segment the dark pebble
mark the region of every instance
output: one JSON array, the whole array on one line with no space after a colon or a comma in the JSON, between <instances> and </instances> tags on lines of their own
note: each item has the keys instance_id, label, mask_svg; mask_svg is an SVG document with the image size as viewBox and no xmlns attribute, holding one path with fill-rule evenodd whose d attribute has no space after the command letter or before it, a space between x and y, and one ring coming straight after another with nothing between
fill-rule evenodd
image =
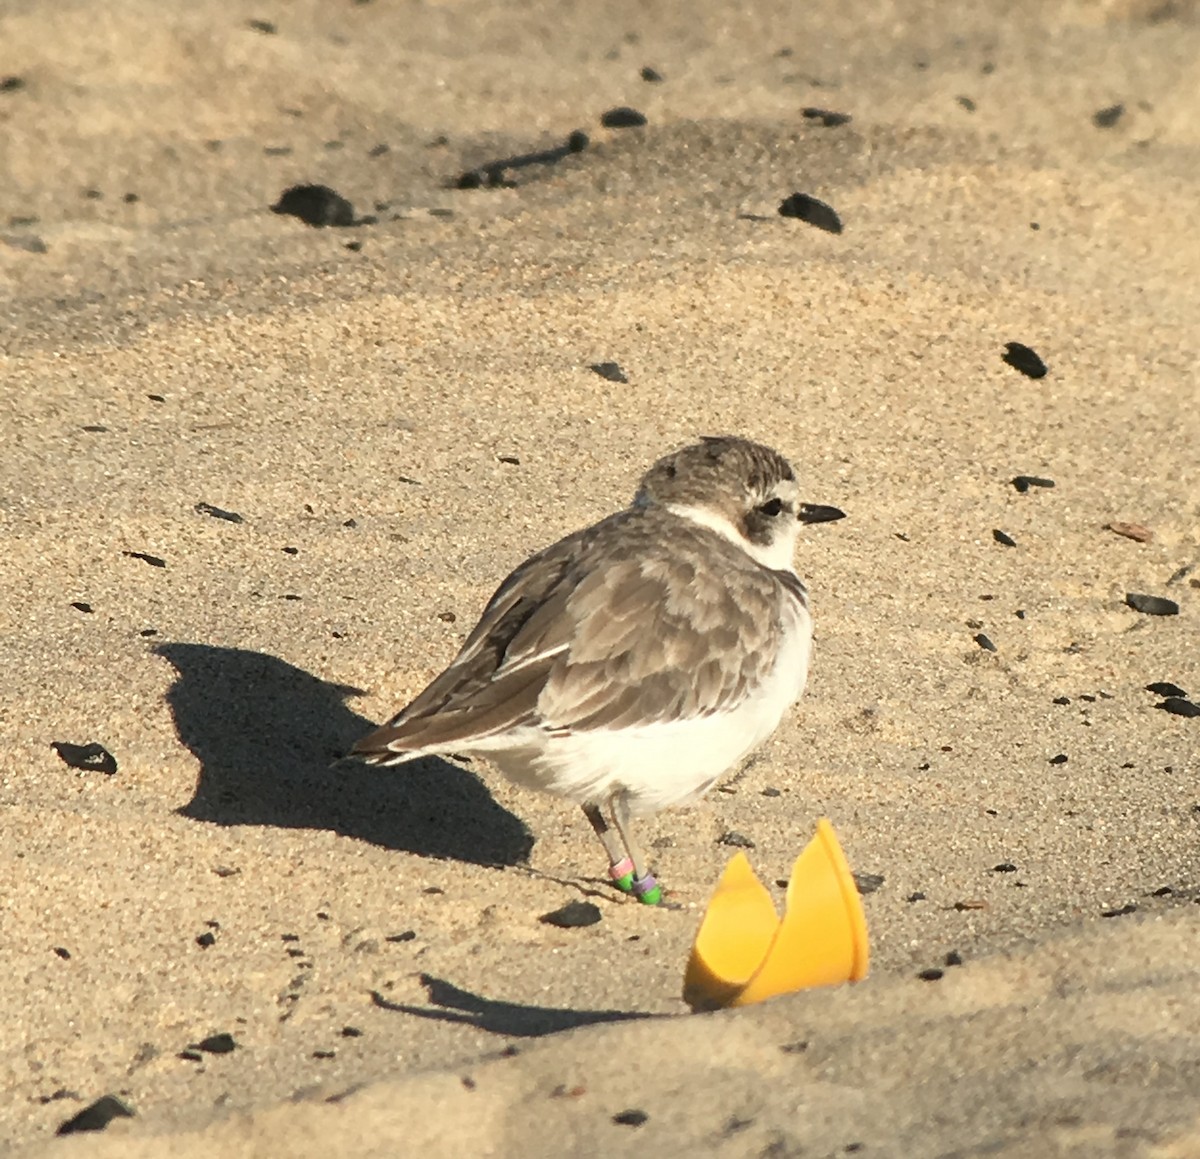
<instances>
[{"instance_id":1,"label":"dark pebble","mask_svg":"<svg viewBox=\"0 0 1200 1159\"><path fill-rule=\"evenodd\" d=\"M497 457L499 462L511 465L518 466L520 465L520 461L519 457L511 455L499 455Z\"/></svg>"},{"instance_id":2,"label":"dark pebble","mask_svg":"<svg viewBox=\"0 0 1200 1159\"><path fill-rule=\"evenodd\" d=\"M997 647L986 634L978 633L973 638L979 647L983 649L994 653L998 651Z\"/></svg>"},{"instance_id":3,"label":"dark pebble","mask_svg":"<svg viewBox=\"0 0 1200 1159\"><path fill-rule=\"evenodd\" d=\"M360 252L362 248L362 242L358 241L344 242L344 248L351 252Z\"/></svg>"},{"instance_id":4,"label":"dark pebble","mask_svg":"<svg viewBox=\"0 0 1200 1159\"><path fill-rule=\"evenodd\" d=\"M0 241L12 248L35 254L44 254L48 252L48 248L44 240L37 235L27 234L17 235L0 235Z\"/></svg>"},{"instance_id":5,"label":"dark pebble","mask_svg":"<svg viewBox=\"0 0 1200 1159\"><path fill-rule=\"evenodd\" d=\"M927 896L924 892L916 891L907 895L905 900L911 904L921 901L927 900Z\"/></svg>"},{"instance_id":6,"label":"dark pebble","mask_svg":"<svg viewBox=\"0 0 1200 1159\"><path fill-rule=\"evenodd\" d=\"M664 79L663 75L653 68L645 65L640 71L640 75L642 80L648 83L661 83Z\"/></svg>"},{"instance_id":7,"label":"dark pebble","mask_svg":"<svg viewBox=\"0 0 1200 1159\"><path fill-rule=\"evenodd\" d=\"M180 1051L178 1057L182 1060L194 1062L199 1062L203 1061L203 1057L198 1051L190 1050Z\"/></svg>"},{"instance_id":8,"label":"dark pebble","mask_svg":"<svg viewBox=\"0 0 1200 1159\"><path fill-rule=\"evenodd\" d=\"M392 943L403 943L415 940L417 936L415 930L409 929L400 933L386 936L385 941Z\"/></svg>"},{"instance_id":9,"label":"dark pebble","mask_svg":"<svg viewBox=\"0 0 1200 1159\"><path fill-rule=\"evenodd\" d=\"M1200 717L1200 706L1186 699L1179 697L1168 697L1154 707L1180 717L1191 718Z\"/></svg>"},{"instance_id":10,"label":"dark pebble","mask_svg":"<svg viewBox=\"0 0 1200 1159\"><path fill-rule=\"evenodd\" d=\"M277 27L273 22L260 19L251 19L246 22L248 28L266 35L273 35L277 33Z\"/></svg>"},{"instance_id":11,"label":"dark pebble","mask_svg":"<svg viewBox=\"0 0 1200 1159\"><path fill-rule=\"evenodd\" d=\"M1069 705L1071 702L1070 698L1065 696L1054 697L1052 703L1059 705Z\"/></svg>"},{"instance_id":12,"label":"dark pebble","mask_svg":"<svg viewBox=\"0 0 1200 1159\"><path fill-rule=\"evenodd\" d=\"M139 630L139 636L146 638L153 637L158 635L158 630L153 628Z\"/></svg>"},{"instance_id":13,"label":"dark pebble","mask_svg":"<svg viewBox=\"0 0 1200 1159\"><path fill-rule=\"evenodd\" d=\"M746 836L736 831L728 830L718 838L718 844L736 848L742 848L751 849L755 848L755 844L753 840Z\"/></svg>"},{"instance_id":14,"label":"dark pebble","mask_svg":"<svg viewBox=\"0 0 1200 1159\"><path fill-rule=\"evenodd\" d=\"M784 217L796 218L832 234L841 234L843 230L842 222L836 211L829 205L804 193L796 192L780 203L777 213Z\"/></svg>"},{"instance_id":15,"label":"dark pebble","mask_svg":"<svg viewBox=\"0 0 1200 1159\"><path fill-rule=\"evenodd\" d=\"M1049 759L1049 763L1052 765L1061 765L1067 763L1069 758L1066 754L1060 753Z\"/></svg>"},{"instance_id":16,"label":"dark pebble","mask_svg":"<svg viewBox=\"0 0 1200 1159\"><path fill-rule=\"evenodd\" d=\"M211 931L208 931L196 937L195 940L196 944L202 948L208 948L215 944L216 940L215 934Z\"/></svg>"},{"instance_id":17,"label":"dark pebble","mask_svg":"<svg viewBox=\"0 0 1200 1159\"><path fill-rule=\"evenodd\" d=\"M53 949L55 954L62 960L70 960L71 956L70 952L64 947L54 947Z\"/></svg>"},{"instance_id":18,"label":"dark pebble","mask_svg":"<svg viewBox=\"0 0 1200 1159\"><path fill-rule=\"evenodd\" d=\"M801 110L803 117L807 119L819 120L824 127L837 127L851 122L852 118L850 114L832 111L814 107L806 107Z\"/></svg>"},{"instance_id":19,"label":"dark pebble","mask_svg":"<svg viewBox=\"0 0 1200 1159\"><path fill-rule=\"evenodd\" d=\"M1127 593L1125 603L1136 611L1147 615L1160 616L1168 616L1177 615L1180 609L1178 604L1172 600L1157 596L1134 593Z\"/></svg>"},{"instance_id":20,"label":"dark pebble","mask_svg":"<svg viewBox=\"0 0 1200 1159\"><path fill-rule=\"evenodd\" d=\"M438 612L437 616L438 620L444 623L455 623L457 618L455 613L451 611Z\"/></svg>"},{"instance_id":21,"label":"dark pebble","mask_svg":"<svg viewBox=\"0 0 1200 1159\"><path fill-rule=\"evenodd\" d=\"M881 888L885 881L885 875L861 872L853 872L852 876L858 892L862 895L867 895L875 892Z\"/></svg>"},{"instance_id":22,"label":"dark pebble","mask_svg":"<svg viewBox=\"0 0 1200 1159\"><path fill-rule=\"evenodd\" d=\"M1172 886L1163 886L1152 891L1151 896L1160 897L1172 896L1175 892Z\"/></svg>"},{"instance_id":23,"label":"dark pebble","mask_svg":"<svg viewBox=\"0 0 1200 1159\"><path fill-rule=\"evenodd\" d=\"M976 103L972 98L965 96L957 96L956 101L960 107L969 112L974 112L976 109Z\"/></svg>"},{"instance_id":24,"label":"dark pebble","mask_svg":"<svg viewBox=\"0 0 1200 1159\"><path fill-rule=\"evenodd\" d=\"M1039 355L1031 348L1019 342L1007 342L1005 346L1005 354L1001 356L1004 362L1032 379L1040 379L1047 374L1048 368Z\"/></svg>"},{"instance_id":25,"label":"dark pebble","mask_svg":"<svg viewBox=\"0 0 1200 1159\"><path fill-rule=\"evenodd\" d=\"M952 967L961 966L964 960L960 952L956 951L951 951L946 954L944 961L945 966Z\"/></svg>"},{"instance_id":26,"label":"dark pebble","mask_svg":"<svg viewBox=\"0 0 1200 1159\"><path fill-rule=\"evenodd\" d=\"M1110 128L1116 125L1125 112L1125 105L1118 103L1099 110L1093 114L1092 121L1098 128Z\"/></svg>"},{"instance_id":27,"label":"dark pebble","mask_svg":"<svg viewBox=\"0 0 1200 1159\"><path fill-rule=\"evenodd\" d=\"M598 906L593 903L577 900L573 900L560 908L542 915L538 920L543 923L564 929L586 927L599 923L603 916Z\"/></svg>"},{"instance_id":28,"label":"dark pebble","mask_svg":"<svg viewBox=\"0 0 1200 1159\"><path fill-rule=\"evenodd\" d=\"M376 158L385 155L390 152L390 146L385 143L378 143L369 150L367 155L372 158Z\"/></svg>"},{"instance_id":29,"label":"dark pebble","mask_svg":"<svg viewBox=\"0 0 1200 1159\"><path fill-rule=\"evenodd\" d=\"M52 742L52 746L63 761L73 768L88 771L99 771L109 775L115 774L118 770L118 764L114 756L96 741L82 746L68 742Z\"/></svg>"},{"instance_id":30,"label":"dark pebble","mask_svg":"<svg viewBox=\"0 0 1200 1159\"><path fill-rule=\"evenodd\" d=\"M96 424L82 426L82 430L89 433L107 433L109 429L107 426Z\"/></svg>"},{"instance_id":31,"label":"dark pebble","mask_svg":"<svg viewBox=\"0 0 1200 1159\"><path fill-rule=\"evenodd\" d=\"M89 603L81 601L74 601L69 605L82 613L93 613L93 608Z\"/></svg>"},{"instance_id":32,"label":"dark pebble","mask_svg":"<svg viewBox=\"0 0 1200 1159\"><path fill-rule=\"evenodd\" d=\"M649 1115L645 1112L639 1109L629 1109L613 1116L612 1121L616 1124L634 1127L639 1127L646 1123L649 1119Z\"/></svg>"},{"instance_id":33,"label":"dark pebble","mask_svg":"<svg viewBox=\"0 0 1200 1159\"><path fill-rule=\"evenodd\" d=\"M100 1098L82 1110L77 1115L61 1124L56 1131L56 1135L66 1135L71 1133L104 1130L113 1119L124 1117L134 1117L134 1111L120 1099L115 1096L107 1095Z\"/></svg>"},{"instance_id":34,"label":"dark pebble","mask_svg":"<svg viewBox=\"0 0 1200 1159\"><path fill-rule=\"evenodd\" d=\"M293 546L286 546L281 549L282 552L291 556L295 556L299 554L299 549Z\"/></svg>"},{"instance_id":35,"label":"dark pebble","mask_svg":"<svg viewBox=\"0 0 1200 1159\"><path fill-rule=\"evenodd\" d=\"M1054 488L1056 485L1055 481L1047 478L1022 475L1017 475L1012 480L1012 484L1019 493L1024 493L1033 488Z\"/></svg>"},{"instance_id":36,"label":"dark pebble","mask_svg":"<svg viewBox=\"0 0 1200 1159\"><path fill-rule=\"evenodd\" d=\"M570 153L578 153L584 151L590 145L590 139L586 132L579 130L575 130L568 135L566 146Z\"/></svg>"},{"instance_id":37,"label":"dark pebble","mask_svg":"<svg viewBox=\"0 0 1200 1159\"><path fill-rule=\"evenodd\" d=\"M232 1035L228 1033L219 1033L210 1036L193 1045L193 1049L213 1054L224 1054L231 1053L237 1045Z\"/></svg>"},{"instance_id":38,"label":"dark pebble","mask_svg":"<svg viewBox=\"0 0 1200 1159\"><path fill-rule=\"evenodd\" d=\"M165 396L155 393L149 393L146 397L151 401L162 404L166 402Z\"/></svg>"},{"instance_id":39,"label":"dark pebble","mask_svg":"<svg viewBox=\"0 0 1200 1159\"><path fill-rule=\"evenodd\" d=\"M1017 546L1016 540L1000 529L994 529L992 533L994 540L998 543L1002 545L1013 547Z\"/></svg>"},{"instance_id":40,"label":"dark pebble","mask_svg":"<svg viewBox=\"0 0 1200 1159\"><path fill-rule=\"evenodd\" d=\"M167 565L165 560L161 558L144 552L132 551L123 551L122 554L127 557L137 559L157 568L165 568Z\"/></svg>"},{"instance_id":41,"label":"dark pebble","mask_svg":"<svg viewBox=\"0 0 1200 1159\"><path fill-rule=\"evenodd\" d=\"M803 503L799 506L798 515L799 521L808 524L813 524L836 521L846 518L846 513L837 507L827 505Z\"/></svg>"},{"instance_id":42,"label":"dark pebble","mask_svg":"<svg viewBox=\"0 0 1200 1159\"><path fill-rule=\"evenodd\" d=\"M7 93L19 91L25 88L26 82L23 78L15 75L8 75L0 79L0 92Z\"/></svg>"},{"instance_id":43,"label":"dark pebble","mask_svg":"<svg viewBox=\"0 0 1200 1159\"><path fill-rule=\"evenodd\" d=\"M766 787L761 790L761 796L772 798L777 798L781 796L781 792L779 789L772 787Z\"/></svg>"},{"instance_id":44,"label":"dark pebble","mask_svg":"<svg viewBox=\"0 0 1200 1159\"><path fill-rule=\"evenodd\" d=\"M608 128L623 128L640 127L647 124L647 119L644 114L628 106L621 106L607 110L600 118L601 126Z\"/></svg>"},{"instance_id":45,"label":"dark pebble","mask_svg":"<svg viewBox=\"0 0 1200 1159\"><path fill-rule=\"evenodd\" d=\"M1137 903L1127 903L1126 905L1110 910L1102 911L1101 916L1105 918L1111 918L1128 915L1136 912L1138 908Z\"/></svg>"},{"instance_id":46,"label":"dark pebble","mask_svg":"<svg viewBox=\"0 0 1200 1159\"><path fill-rule=\"evenodd\" d=\"M331 1050L316 1050L312 1052L312 1056L314 1059L325 1060L336 1058L336 1052Z\"/></svg>"},{"instance_id":47,"label":"dark pebble","mask_svg":"<svg viewBox=\"0 0 1200 1159\"><path fill-rule=\"evenodd\" d=\"M1188 693L1178 685L1168 681L1160 681L1149 684L1145 686L1146 690L1162 697L1169 697L1188 698Z\"/></svg>"},{"instance_id":48,"label":"dark pebble","mask_svg":"<svg viewBox=\"0 0 1200 1159\"><path fill-rule=\"evenodd\" d=\"M353 1038L362 1036L363 1032L360 1028L348 1025L342 1028L341 1033L342 1037Z\"/></svg>"},{"instance_id":49,"label":"dark pebble","mask_svg":"<svg viewBox=\"0 0 1200 1159\"><path fill-rule=\"evenodd\" d=\"M334 226L339 227L352 226L355 222L353 206L349 201L327 186L321 185L296 185L285 190L278 202L270 208L277 214L294 216L314 227Z\"/></svg>"},{"instance_id":50,"label":"dark pebble","mask_svg":"<svg viewBox=\"0 0 1200 1159\"><path fill-rule=\"evenodd\" d=\"M1017 872L1017 866L1010 862L1002 862L992 868L992 872L1005 874Z\"/></svg>"},{"instance_id":51,"label":"dark pebble","mask_svg":"<svg viewBox=\"0 0 1200 1159\"><path fill-rule=\"evenodd\" d=\"M243 523L244 519L240 514L222 509L205 502L198 502L193 509L198 513L208 515L217 519L234 523Z\"/></svg>"},{"instance_id":52,"label":"dark pebble","mask_svg":"<svg viewBox=\"0 0 1200 1159\"><path fill-rule=\"evenodd\" d=\"M932 967L923 970L918 973L917 977L922 980L927 981L937 981L944 977L944 969L936 967Z\"/></svg>"},{"instance_id":53,"label":"dark pebble","mask_svg":"<svg viewBox=\"0 0 1200 1159\"><path fill-rule=\"evenodd\" d=\"M595 373L606 380L611 382L624 384L630 381L617 362L605 362L590 365L590 369Z\"/></svg>"}]
</instances>

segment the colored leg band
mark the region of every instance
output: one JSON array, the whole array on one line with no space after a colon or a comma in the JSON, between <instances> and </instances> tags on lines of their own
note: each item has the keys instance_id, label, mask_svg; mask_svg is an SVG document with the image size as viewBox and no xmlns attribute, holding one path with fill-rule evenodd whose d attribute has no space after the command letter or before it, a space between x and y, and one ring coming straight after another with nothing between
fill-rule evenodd
<instances>
[{"instance_id":1,"label":"colored leg band","mask_svg":"<svg viewBox=\"0 0 1200 1159\"><path fill-rule=\"evenodd\" d=\"M662 890L652 874L647 874L645 877L633 880L631 886L631 892L642 904L651 905L658 905L662 899Z\"/></svg>"},{"instance_id":2,"label":"colored leg band","mask_svg":"<svg viewBox=\"0 0 1200 1159\"><path fill-rule=\"evenodd\" d=\"M627 857L621 861L610 866L608 872L616 887L623 892L627 893L632 892L634 883L634 865L631 859Z\"/></svg>"}]
</instances>

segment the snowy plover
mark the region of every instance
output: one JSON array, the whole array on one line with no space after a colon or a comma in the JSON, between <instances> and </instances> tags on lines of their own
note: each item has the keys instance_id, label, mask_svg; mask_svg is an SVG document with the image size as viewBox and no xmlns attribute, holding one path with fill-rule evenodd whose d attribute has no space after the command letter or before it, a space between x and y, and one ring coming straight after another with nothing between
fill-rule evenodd
<instances>
[{"instance_id":1,"label":"snowy plover","mask_svg":"<svg viewBox=\"0 0 1200 1159\"><path fill-rule=\"evenodd\" d=\"M799 504L794 470L776 451L744 439L710 438L662 457L645 473L631 506L533 555L500 584L454 661L407 707L355 745L351 753L373 764L391 765L434 754L480 754L513 781L578 801L605 848L614 884L648 904L657 904L663 895L631 830L631 818L694 800L772 732L806 685L813 630L806 589L792 567L799 524L841 517L836 509Z\"/></svg>"}]
</instances>

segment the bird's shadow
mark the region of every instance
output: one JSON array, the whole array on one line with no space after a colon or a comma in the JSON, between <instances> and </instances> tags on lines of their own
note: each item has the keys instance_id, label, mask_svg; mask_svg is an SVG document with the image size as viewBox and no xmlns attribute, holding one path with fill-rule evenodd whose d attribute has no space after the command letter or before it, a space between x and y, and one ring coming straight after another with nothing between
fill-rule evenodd
<instances>
[{"instance_id":1,"label":"bird's shadow","mask_svg":"<svg viewBox=\"0 0 1200 1159\"><path fill-rule=\"evenodd\" d=\"M397 768L375 769L350 761L330 765L374 725L344 703L359 690L328 682L266 653L194 643L166 643L155 648L178 672L167 698L180 739L200 760L201 770L192 800L179 811L193 819L225 825L264 825L331 830L389 848L478 864L515 865L526 860L532 847L532 835L521 820L498 804L478 776L438 757L416 761Z\"/></svg>"},{"instance_id":2,"label":"bird's shadow","mask_svg":"<svg viewBox=\"0 0 1200 1159\"><path fill-rule=\"evenodd\" d=\"M508 1037L538 1037L593 1024L636 1020L662 1016L638 1011L586 1010L533 1006L485 998L462 989L442 979L423 974L420 979L428 994L431 1006L424 1007L390 1001L374 990L371 994L372 1002L378 1008L436 1021L470 1025L488 1032Z\"/></svg>"}]
</instances>

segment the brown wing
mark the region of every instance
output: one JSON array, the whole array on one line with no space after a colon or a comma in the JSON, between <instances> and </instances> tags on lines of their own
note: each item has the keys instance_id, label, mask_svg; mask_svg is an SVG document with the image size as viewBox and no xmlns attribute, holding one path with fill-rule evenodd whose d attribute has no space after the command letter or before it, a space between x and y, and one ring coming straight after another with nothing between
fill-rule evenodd
<instances>
[{"instance_id":1,"label":"brown wing","mask_svg":"<svg viewBox=\"0 0 1200 1159\"><path fill-rule=\"evenodd\" d=\"M773 629L778 616L779 579L709 531L672 521L670 541L664 539L652 513L636 509L614 516L549 548L520 566L498 589L456 659L406 709L353 747L356 754L382 762L416 750L451 749L520 726L540 726L556 732L616 727L675 716L704 715L739 698L774 660Z\"/></svg>"}]
</instances>

